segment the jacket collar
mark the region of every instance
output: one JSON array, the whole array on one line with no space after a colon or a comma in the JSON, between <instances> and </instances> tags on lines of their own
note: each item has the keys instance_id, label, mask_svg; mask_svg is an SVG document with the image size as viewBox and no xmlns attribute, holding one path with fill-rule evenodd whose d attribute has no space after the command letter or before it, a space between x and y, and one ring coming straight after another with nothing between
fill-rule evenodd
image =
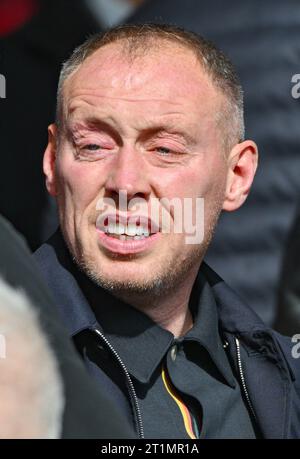
<instances>
[{"instance_id":1,"label":"jacket collar","mask_svg":"<svg viewBox=\"0 0 300 459\"><path fill-rule=\"evenodd\" d=\"M77 280L73 274L73 262L68 252L67 252L63 238L59 229L51 238L34 253L34 257L37 261L56 301L59 313L71 337L85 329L94 329L98 324L94 314L84 294L80 288Z\"/></svg>"},{"instance_id":2,"label":"jacket collar","mask_svg":"<svg viewBox=\"0 0 300 459\"><path fill-rule=\"evenodd\" d=\"M230 350L232 362L236 367L237 372L241 372L237 363L237 356L235 346L235 338L238 338L241 344L243 373L248 390L250 399L260 426L264 438L287 438L289 434L291 401L291 382L295 377L291 367L284 354L274 331L265 325L252 309L246 305L232 289L212 270L207 265L203 263L202 270L211 286L218 305L219 317L224 334L230 343Z\"/></svg>"}]
</instances>

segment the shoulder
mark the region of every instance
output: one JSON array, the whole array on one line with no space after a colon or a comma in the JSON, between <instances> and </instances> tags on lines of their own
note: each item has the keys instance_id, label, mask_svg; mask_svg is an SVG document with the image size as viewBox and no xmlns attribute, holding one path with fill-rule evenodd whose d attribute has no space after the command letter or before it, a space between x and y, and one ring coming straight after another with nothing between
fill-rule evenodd
<instances>
[{"instance_id":1,"label":"shoulder","mask_svg":"<svg viewBox=\"0 0 300 459\"><path fill-rule=\"evenodd\" d=\"M276 340L287 363L291 372L291 376L300 395L300 333L291 337L284 336L277 332L273 330L273 335Z\"/></svg>"}]
</instances>

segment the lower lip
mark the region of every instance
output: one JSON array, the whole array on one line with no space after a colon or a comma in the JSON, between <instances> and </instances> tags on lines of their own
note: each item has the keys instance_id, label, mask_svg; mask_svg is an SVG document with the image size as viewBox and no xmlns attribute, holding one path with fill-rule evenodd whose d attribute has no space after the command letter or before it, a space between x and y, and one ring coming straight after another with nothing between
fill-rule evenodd
<instances>
[{"instance_id":1,"label":"lower lip","mask_svg":"<svg viewBox=\"0 0 300 459\"><path fill-rule=\"evenodd\" d=\"M139 253L149 249L153 246L160 236L161 235L159 232L152 235L146 238L139 240L121 240L110 236L101 230L97 229L98 234L101 245L105 248L111 252L125 255Z\"/></svg>"}]
</instances>

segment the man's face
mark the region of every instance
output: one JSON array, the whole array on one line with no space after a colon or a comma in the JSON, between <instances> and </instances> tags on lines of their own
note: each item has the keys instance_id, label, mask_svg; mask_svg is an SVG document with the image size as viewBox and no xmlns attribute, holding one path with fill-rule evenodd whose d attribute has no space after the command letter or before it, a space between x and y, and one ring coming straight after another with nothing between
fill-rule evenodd
<instances>
[{"instance_id":1,"label":"man's face","mask_svg":"<svg viewBox=\"0 0 300 459\"><path fill-rule=\"evenodd\" d=\"M54 163L54 179L62 230L73 256L96 281L107 288L149 292L155 288L170 286L195 273L202 259L224 200L228 168L222 149L222 134L216 120L224 102L222 95L213 85L192 52L184 48L169 44L131 62L118 44L111 44L100 49L87 59L73 76L65 83L64 94L65 126L60 136L59 147L55 159L53 154L48 155ZM97 224L98 216L112 214L116 211L111 204L105 208L98 205L102 198L111 198L116 204L117 218L126 228L126 221L130 216L139 217L143 232L147 233L147 219L150 215L151 200L156 199L159 204L160 214L168 212L171 223L171 232L163 232L162 227L153 230L155 234L140 238L105 233L107 220ZM205 213L204 240L194 244L186 244L186 233L174 233L175 214L174 209L164 204L163 197L170 201L176 197L182 204L185 197L192 201L194 224L196 198L204 198ZM131 211L118 210L119 195L127 195L128 202L135 197L146 203L139 210ZM115 230L111 227L111 232L118 232L120 227Z\"/></svg>"}]
</instances>

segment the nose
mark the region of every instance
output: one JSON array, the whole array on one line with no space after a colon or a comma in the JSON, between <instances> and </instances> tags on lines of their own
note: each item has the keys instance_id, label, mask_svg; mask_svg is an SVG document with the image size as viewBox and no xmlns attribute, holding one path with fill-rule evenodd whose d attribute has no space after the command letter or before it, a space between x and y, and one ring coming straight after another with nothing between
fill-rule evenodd
<instances>
[{"instance_id":1,"label":"nose","mask_svg":"<svg viewBox=\"0 0 300 459\"><path fill-rule=\"evenodd\" d=\"M150 196L151 188L148 178L147 167L140 151L136 151L134 148L124 147L119 151L115 160L111 166L111 170L109 174L105 185L106 193L112 196L118 195L126 191L128 200L134 197L142 197L145 199Z\"/></svg>"}]
</instances>

